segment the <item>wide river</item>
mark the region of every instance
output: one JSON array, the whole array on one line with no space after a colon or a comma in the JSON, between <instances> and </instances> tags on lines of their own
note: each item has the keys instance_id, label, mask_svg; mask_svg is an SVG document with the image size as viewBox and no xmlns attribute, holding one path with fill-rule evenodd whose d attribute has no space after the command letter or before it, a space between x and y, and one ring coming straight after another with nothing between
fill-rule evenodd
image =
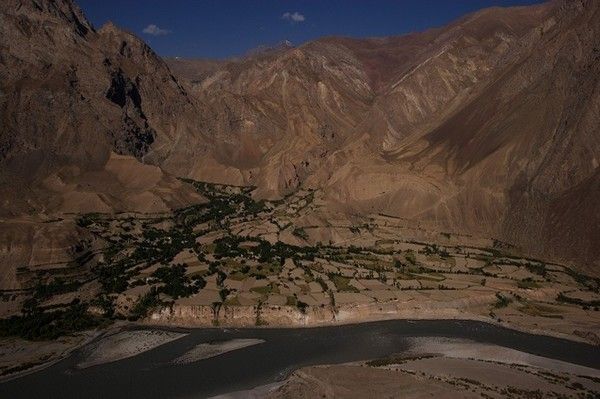
<instances>
[{"instance_id":1,"label":"wide river","mask_svg":"<svg viewBox=\"0 0 600 399\"><path fill-rule=\"evenodd\" d=\"M75 352L69 357L41 371L0 384L0 398L129 398L204 397L251 388L281 380L298 368L309 365L338 363L384 357L393 353L401 353L409 347L409 337L437 337L460 338L512 348L532 354L600 369L600 347L550 337L527 334L474 321L418 321L396 320L350 325L300 329L199 329L185 330L189 335L131 358L79 370L73 368L81 358L81 352ZM261 338L264 343L237 350L189 364L174 365L172 361L200 343L231 340L238 338Z\"/></svg>"}]
</instances>

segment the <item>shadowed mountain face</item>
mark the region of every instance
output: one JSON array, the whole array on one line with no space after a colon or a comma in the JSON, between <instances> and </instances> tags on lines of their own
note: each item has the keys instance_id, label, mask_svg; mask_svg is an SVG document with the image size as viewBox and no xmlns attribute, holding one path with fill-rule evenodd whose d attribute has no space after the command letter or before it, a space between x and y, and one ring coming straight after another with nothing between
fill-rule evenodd
<instances>
[{"instance_id":1,"label":"shadowed mountain face","mask_svg":"<svg viewBox=\"0 0 600 399\"><path fill-rule=\"evenodd\" d=\"M5 213L71 210L151 208L141 193L154 192L153 199L170 208L190 200L191 193L171 176L257 187L256 196L276 198L302 187L321 190L333 210L361 214L386 213L427 229L494 237L513 244L534 255L573 260L589 270L600 267L600 83L600 3L596 1L559 1L528 7L486 9L441 28L403 36L371 39L325 38L294 48L285 45L254 52L240 60L220 61L168 59L164 62L137 38L111 25L95 30L71 1L7 0L0 7L0 119L0 159ZM152 164L154 180L139 182L134 191L129 178L111 179L141 162ZM96 184L100 176L112 184Z\"/></svg>"},{"instance_id":2,"label":"shadowed mountain face","mask_svg":"<svg viewBox=\"0 0 600 399\"><path fill-rule=\"evenodd\" d=\"M193 134L201 124L197 121L194 103L163 62L148 46L133 36L109 24L96 31L85 18L77 6L69 1L7 0L0 7L0 94L0 118L2 125L0 133L0 154L3 208L1 213L40 212L46 210L82 211L139 208L162 208L163 203L181 203L176 197L188 197L185 189L165 195L151 195L154 206L127 198L144 192L170 188L179 188L180 184L158 170L150 172L146 182L136 182L138 188L132 187L124 173L138 161L124 169L119 167L127 161L114 157L118 154L141 160L155 147L169 146L181 134Z\"/></svg>"}]
</instances>

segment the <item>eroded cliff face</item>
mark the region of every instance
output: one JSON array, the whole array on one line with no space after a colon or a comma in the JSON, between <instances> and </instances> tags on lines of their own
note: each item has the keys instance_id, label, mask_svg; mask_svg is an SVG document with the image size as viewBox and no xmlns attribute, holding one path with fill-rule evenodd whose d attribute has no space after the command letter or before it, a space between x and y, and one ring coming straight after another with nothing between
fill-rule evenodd
<instances>
[{"instance_id":1,"label":"eroded cliff face","mask_svg":"<svg viewBox=\"0 0 600 399\"><path fill-rule=\"evenodd\" d=\"M312 327L324 325L357 323L371 321L408 318L413 319L484 319L484 315L480 315L477 309L495 301L496 297L492 294L487 293L480 297L472 299L441 302L431 301L422 301L408 306L402 301L397 301L378 303L346 304L334 307L328 306L310 306L302 311L296 307L261 304L261 306L224 306L217 308L209 306L176 304L162 309L151 314L145 321L150 324L167 325L177 325L191 327L208 327L212 326L233 327L269 326L276 327Z\"/></svg>"},{"instance_id":2,"label":"eroded cliff face","mask_svg":"<svg viewBox=\"0 0 600 399\"><path fill-rule=\"evenodd\" d=\"M152 324L163 324L202 327L218 326L229 327L276 326L312 326L329 324L337 322L335 311L328 307L309 307L306 312L299 311L296 307L267 305L255 306L229 306L215 307L199 305L182 305L176 304L152 313L146 321Z\"/></svg>"},{"instance_id":3,"label":"eroded cliff face","mask_svg":"<svg viewBox=\"0 0 600 399\"><path fill-rule=\"evenodd\" d=\"M502 320L489 317L490 307L499 299L496 295L485 290L465 297L446 300L422 297L417 300L403 299L373 303L342 304L335 306L308 306L302 311L293 306L282 306L263 304L259 306L225 306L219 307L198 305L176 304L157 310L142 322L152 325L164 325L188 327L212 327L219 326L224 328L261 327L314 327L332 325L359 323L374 321L402 319L423 320L474 320L501 325L512 329L561 337L596 344L600 343L600 338L590 325L571 315L568 320L558 323L543 318L533 321L510 312L503 313ZM551 291L535 292L521 290L520 293L532 300L548 301L554 299L556 293Z\"/></svg>"}]
</instances>

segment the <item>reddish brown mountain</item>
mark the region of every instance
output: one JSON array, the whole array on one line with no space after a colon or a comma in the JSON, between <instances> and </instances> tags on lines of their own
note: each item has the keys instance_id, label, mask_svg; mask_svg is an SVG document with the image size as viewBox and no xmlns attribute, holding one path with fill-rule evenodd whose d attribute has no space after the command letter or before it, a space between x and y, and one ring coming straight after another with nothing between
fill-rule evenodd
<instances>
[{"instance_id":1,"label":"reddish brown mountain","mask_svg":"<svg viewBox=\"0 0 600 399\"><path fill-rule=\"evenodd\" d=\"M195 96L218 108L229 110L218 132L225 132L240 158L247 159L250 151L255 162L249 165L235 164L236 155L221 158L223 163L240 169L240 183L258 184L264 195L278 195L303 184L325 190L333 202L355 211L386 213L425 223L435 229L498 237L539 255L580 260L591 269L600 259L600 217L598 182L599 149L599 91L600 5L593 1L550 2L535 7L495 8L474 13L444 28L404 36L376 39L325 38L270 57L244 59L224 64L193 85ZM173 62L174 71L185 78L188 73Z\"/></svg>"},{"instance_id":2,"label":"reddish brown mountain","mask_svg":"<svg viewBox=\"0 0 600 399\"><path fill-rule=\"evenodd\" d=\"M537 256L576 261L582 269L595 270L600 266L600 3L592 0L559 1L528 7L485 9L444 27L397 37L363 39L325 38L294 48L283 46L230 61L162 60L136 37L110 25L96 31L70 1L8 0L1 5L0 34L1 116L0 151L5 202L12 213L72 209L82 202L107 209L150 207L144 193L163 206L175 206L190 199L188 191L170 176L257 186L256 196L277 197L304 186L322 190L330 208L364 215L379 212L397 216L436 231L451 231L498 238ZM111 185L94 183L125 169L111 165L111 153L129 156L128 160L154 164L155 180L138 182L133 194L131 176ZM15 185L21 189L18 198L10 195Z\"/></svg>"},{"instance_id":3,"label":"reddish brown mountain","mask_svg":"<svg viewBox=\"0 0 600 399\"><path fill-rule=\"evenodd\" d=\"M134 178L129 169L137 164L115 158L111 153L131 156L142 162L152 147L171 146L178 135L195 133L199 125L194 103L163 62L150 48L137 38L109 24L96 31L85 18L77 6L68 1L6 0L0 7L0 122L0 176L4 185L1 194L4 214L35 213L55 210L78 211L121 209L141 207L148 209L180 204L191 194L172 178L163 175L161 171L141 168L146 176ZM164 195L158 193L169 188L177 189Z\"/></svg>"}]
</instances>

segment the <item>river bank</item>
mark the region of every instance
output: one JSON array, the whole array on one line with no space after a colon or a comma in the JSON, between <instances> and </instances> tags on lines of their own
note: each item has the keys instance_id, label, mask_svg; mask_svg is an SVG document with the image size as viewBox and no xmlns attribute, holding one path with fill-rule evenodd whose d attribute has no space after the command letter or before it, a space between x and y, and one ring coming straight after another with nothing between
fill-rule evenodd
<instances>
[{"instance_id":1,"label":"river bank","mask_svg":"<svg viewBox=\"0 0 600 399\"><path fill-rule=\"evenodd\" d=\"M348 304L336 306L310 306L302 310L292 306L267 305L251 306L223 306L215 310L213 306L191 305L173 305L152 313L142 324L158 326L174 326L186 328L226 327L235 328L289 328L330 326L390 320L467 320L478 321L537 335L545 335L600 346L600 338L596 333L600 320L598 312L590 312L593 318L587 314L565 313L566 317L549 317L542 315L531 315L518 312L508 312L508 309L497 309L495 314L490 313L490 303L496 296L492 295L471 300L450 301L445 303L437 301L407 303L402 301L392 301L381 303Z\"/></svg>"},{"instance_id":2,"label":"river bank","mask_svg":"<svg viewBox=\"0 0 600 399\"><path fill-rule=\"evenodd\" d=\"M83 369L76 366L85 360L86 348L74 352L71 356L39 372L0 384L0 396L14 398L42 396L47 397L129 397L142 395L148 397L205 397L249 389L283 380L299 369L309 366L343 363L385 358L395 354L414 356L410 349L417 347L419 351L433 352L432 346L416 345L415 338L432 337L463 340L463 350L490 345L572 364L600 370L600 347L544 336L531 335L480 322L451 320L397 320L310 328L204 328L186 330L187 335L133 356ZM445 356L457 357L457 353L447 353L446 349L436 348ZM169 328L153 327L149 330L169 331ZM146 330L142 325L129 328ZM70 386L69 393L60 388ZM182 358L189 361L178 362Z\"/></svg>"},{"instance_id":3,"label":"river bank","mask_svg":"<svg viewBox=\"0 0 600 399\"><path fill-rule=\"evenodd\" d=\"M114 335L124 330L140 327L185 328L306 328L347 325L390 320L467 320L481 322L526 333L554 337L599 346L600 340L595 332L598 322L595 318L566 313L567 317L555 318L529 315L518 312L509 312L505 309L495 310L499 315L491 316L489 312L489 304L495 296L490 296L457 301L430 301L412 302L390 301L382 303L345 304L334 307L328 306L309 306L302 310L294 306L265 305L253 306L220 306L216 312L214 307L194 305L173 305L151 313L144 321L136 323L118 322L106 330L83 333L79 338L74 337L55 350L32 351L27 356L27 349L14 356L8 349L4 352L0 351L0 356L7 364L12 359L15 372L0 377L0 381L4 381L41 370L69 356L71 352L80 348L99 338ZM42 344L20 341L19 345L5 341L4 347L37 347ZM19 368L34 364L28 369ZM590 312L593 317L599 312ZM143 353L134 349L134 354Z\"/></svg>"}]
</instances>

